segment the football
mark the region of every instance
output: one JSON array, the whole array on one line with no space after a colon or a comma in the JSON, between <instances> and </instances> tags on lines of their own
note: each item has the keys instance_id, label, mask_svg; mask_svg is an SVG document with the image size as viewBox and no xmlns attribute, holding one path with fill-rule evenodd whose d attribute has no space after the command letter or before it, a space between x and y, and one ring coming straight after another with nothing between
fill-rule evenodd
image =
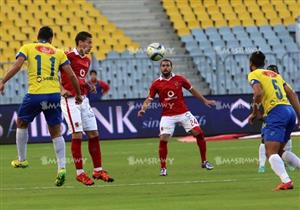
<instances>
[{"instance_id":1,"label":"football","mask_svg":"<svg viewBox=\"0 0 300 210\"><path fill-rule=\"evenodd\" d=\"M147 51L147 55L150 59L154 61L158 61L164 57L166 49L165 48L162 44L158 43L153 43L149 45L148 44Z\"/></svg>"}]
</instances>

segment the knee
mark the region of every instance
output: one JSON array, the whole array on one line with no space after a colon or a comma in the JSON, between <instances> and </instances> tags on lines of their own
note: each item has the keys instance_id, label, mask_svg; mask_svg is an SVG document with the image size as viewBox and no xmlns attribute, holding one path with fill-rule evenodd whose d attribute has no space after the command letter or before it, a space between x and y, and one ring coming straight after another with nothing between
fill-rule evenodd
<instances>
[{"instance_id":1,"label":"knee","mask_svg":"<svg viewBox=\"0 0 300 210\"><path fill-rule=\"evenodd\" d=\"M48 126L50 135L52 139L56 138L61 136L61 127L59 123L58 125Z\"/></svg>"},{"instance_id":2,"label":"knee","mask_svg":"<svg viewBox=\"0 0 300 210\"><path fill-rule=\"evenodd\" d=\"M26 128L28 127L28 123L19 118L17 118L17 128L27 129Z\"/></svg>"},{"instance_id":3,"label":"knee","mask_svg":"<svg viewBox=\"0 0 300 210\"><path fill-rule=\"evenodd\" d=\"M170 135L168 135L164 134L160 136L160 141L163 142L168 142Z\"/></svg>"},{"instance_id":4,"label":"knee","mask_svg":"<svg viewBox=\"0 0 300 210\"><path fill-rule=\"evenodd\" d=\"M86 132L89 138L92 138L100 136L99 135L98 131L96 130L92 131L88 131Z\"/></svg>"},{"instance_id":5,"label":"knee","mask_svg":"<svg viewBox=\"0 0 300 210\"><path fill-rule=\"evenodd\" d=\"M196 127L192 129L191 132L194 137L196 137L200 135L203 137L204 137L204 134L201 128L200 127Z\"/></svg>"}]
</instances>

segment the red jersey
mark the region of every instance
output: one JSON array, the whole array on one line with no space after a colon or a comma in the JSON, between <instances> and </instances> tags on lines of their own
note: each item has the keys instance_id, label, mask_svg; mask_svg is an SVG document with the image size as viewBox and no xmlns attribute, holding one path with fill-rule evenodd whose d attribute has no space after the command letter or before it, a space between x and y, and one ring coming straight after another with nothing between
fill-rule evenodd
<instances>
[{"instance_id":1,"label":"red jersey","mask_svg":"<svg viewBox=\"0 0 300 210\"><path fill-rule=\"evenodd\" d=\"M178 75L172 74L171 78L167 79L161 77L154 81L150 87L149 96L150 99L154 99L154 98L157 93L159 96L159 100L162 107L162 116L172 116L182 114L188 111L188 109L186 105L184 100L182 88L188 89L189 91L192 87L190 83L185 77Z\"/></svg>"},{"instance_id":2,"label":"red jersey","mask_svg":"<svg viewBox=\"0 0 300 210\"><path fill-rule=\"evenodd\" d=\"M80 85L81 95L87 95L89 90L87 85L86 82L85 78L88 72L90 65L91 61L90 60L87 56L81 56L75 48L71 51L66 53L67 57L71 64L70 64L78 80ZM72 96L76 96L76 92L72 85L71 81L69 79L67 74L62 71L61 72L61 82L63 87L67 90L71 92Z\"/></svg>"}]
</instances>

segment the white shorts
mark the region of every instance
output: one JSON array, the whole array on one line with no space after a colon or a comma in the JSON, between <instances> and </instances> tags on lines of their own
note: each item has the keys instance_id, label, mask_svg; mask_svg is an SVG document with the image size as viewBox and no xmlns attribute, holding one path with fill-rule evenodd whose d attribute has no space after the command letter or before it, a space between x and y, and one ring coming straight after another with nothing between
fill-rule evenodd
<instances>
[{"instance_id":1,"label":"white shorts","mask_svg":"<svg viewBox=\"0 0 300 210\"><path fill-rule=\"evenodd\" d=\"M199 124L197 120L192 114L192 113L188 111L182 114L173 116L162 116L160 123L160 135L164 134L168 134L172 136L174 132L176 124L178 123L183 126L186 132L188 132L192 130L195 127L199 126Z\"/></svg>"},{"instance_id":2,"label":"white shorts","mask_svg":"<svg viewBox=\"0 0 300 210\"><path fill-rule=\"evenodd\" d=\"M83 96L83 99L82 104L78 105L75 102L75 97L74 97L67 98L61 97L61 108L65 119L68 125L69 131L69 133L81 132L86 131L92 131L97 130L97 125L95 115L91 107L90 108L89 99L85 96Z\"/></svg>"}]
</instances>

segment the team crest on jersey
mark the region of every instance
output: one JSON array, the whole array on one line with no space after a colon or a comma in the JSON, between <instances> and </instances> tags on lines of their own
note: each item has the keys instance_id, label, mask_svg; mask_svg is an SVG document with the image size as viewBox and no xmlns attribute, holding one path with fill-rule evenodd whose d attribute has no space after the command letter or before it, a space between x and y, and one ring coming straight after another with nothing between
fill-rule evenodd
<instances>
[{"instance_id":1,"label":"team crest on jersey","mask_svg":"<svg viewBox=\"0 0 300 210\"><path fill-rule=\"evenodd\" d=\"M55 54L55 50L52 48L45 46L39 45L34 48L40 52L47 54L51 54L49 55L54 54Z\"/></svg>"},{"instance_id":2,"label":"team crest on jersey","mask_svg":"<svg viewBox=\"0 0 300 210\"><path fill-rule=\"evenodd\" d=\"M272 71L263 71L262 73L266 76L270 77L274 77L273 78L277 76L277 73L276 73Z\"/></svg>"},{"instance_id":3,"label":"team crest on jersey","mask_svg":"<svg viewBox=\"0 0 300 210\"><path fill-rule=\"evenodd\" d=\"M176 88L177 89L178 89L179 85L180 84L176 81L174 84Z\"/></svg>"}]
</instances>

